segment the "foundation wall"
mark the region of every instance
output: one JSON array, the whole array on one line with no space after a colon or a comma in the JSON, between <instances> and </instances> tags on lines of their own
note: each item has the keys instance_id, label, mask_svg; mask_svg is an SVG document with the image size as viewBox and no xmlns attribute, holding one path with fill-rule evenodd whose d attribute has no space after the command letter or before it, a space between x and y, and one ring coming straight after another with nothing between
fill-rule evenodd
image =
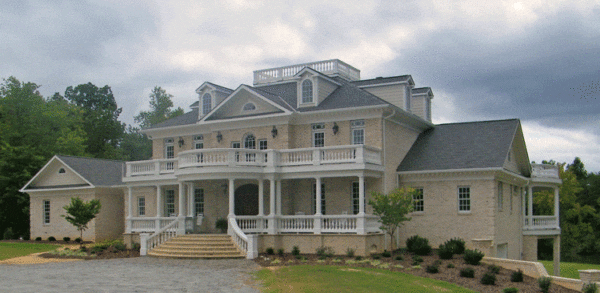
<instances>
[{"instance_id":1,"label":"foundation wall","mask_svg":"<svg viewBox=\"0 0 600 293\"><path fill-rule=\"evenodd\" d=\"M355 255L364 256L376 253L381 253L384 249L384 234L378 234L361 235L351 234L346 235L342 234L320 234L322 235L308 234L304 235L300 234L288 235L260 235L258 239L259 247L259 252L265 252L267 248L272 248L276 250L282 249L286 252L291 252L294 246L298 246L301 254L312 254L316 253L316 249L323 246L328 247L332 247L336 255L345 255L348 249L354 249Z\"/></svg>"}]
</instances>

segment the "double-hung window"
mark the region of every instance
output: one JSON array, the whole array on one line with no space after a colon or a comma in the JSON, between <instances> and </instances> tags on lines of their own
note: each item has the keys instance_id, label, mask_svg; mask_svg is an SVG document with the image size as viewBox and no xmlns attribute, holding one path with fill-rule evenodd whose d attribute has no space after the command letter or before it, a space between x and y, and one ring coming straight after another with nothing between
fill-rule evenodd
<instances>
[{"instance_id":1,"label":"double-hung window","mask_svg":"<svg viewBox=\"0 0 600 293\"><path fill-rule=\"evenodd\" d=\"M302 89L302 103L312 103L313 101L313 84L311 80L307 79L303 81L301 85Z\"/></svg>"},{"instance_id":2,"label":"double-hung window","mask_svg":"<svg viewBox=\"0 0 600 293\"><path fill-rule=\"evenodd\" d=\"M48 200L43 200L43 224L50 224L50 201Z\"/></svg>"},{"instance_id":3,"label":"double-hung window","mask_svg":"<svg viewBox=\"0 0 600 293\"><path fill-rule=\"evenodd\" d=\"M175 216L175 190L171 189L165 191L166 194L165 199L165 215L168 216Z\"/></svg>"},{"instance_id":4,"label":"double-hung window","mask_svg":"<svg viewBox=\"0 0 600 293\"><path fill-rule=\"evenodd\" d=\"M165 159L173 159L174 157L174 139L172 138L168 138L164 140L164 147L165 155ZM172 162L167 162L167 164L166 168L169 170L173 170L174 168L174 163Z\"/></svg>"},{"instance_id":5,"label":"double-hung window","mask_svg":"<svg viewBox=\"0 0 600 293\"><path fill-rule=\"evenodd\" d=\"M232 148L236 148L237 149L241 148L241 143L239 142L232 142L231 145ZM240 156L239 152L236 152L235 154L236 162L239 162L239 154Z\"/></svg>"},{"instance_id":6,"label":"double-hung window","mask_svg":"<svg viewBox=\"0 0 600 293\"><path fill-rule=\"evenodd\" d=\"M141 196L143 197L138 197L138 216L145 216L145 206L146 208L145 201L145 197Z\"/></svg>"},{"instance_id":7,"label":"double-hung window","mask_svg":"<svg viewBox=\"0 0 600 293\"><path fill-rule=\"evenodd\" d=\"M195 135L194 138L194 149L203 149L204 147L204 142L203 135Z\"/></svg>"},{"instance_id":8,"label":"double-hung window","mask_svg":"<svg viewBox=\"0 0 600 293\"><path fill-rule=\"evenodd\" d=\"M324 147L325 143L324 141L325 131L325 124L323 123L312 124L312 141L313 147Z\"/></svg>"},{"instance_id":9,"label":"double-hung window","mask_svg":"<svg viewBox=\"0 0 600 293\"><path fill-rule=\"evenodd\" d=\"M462 186L464 187L458 187L458 208L459 212L466 213L471 211L470 187L466 186Z\"/></svg>"},{"instance_id":10,"label":"double-hung window","mask_svg":"<svg viewBox=\"0 0 600 293\"><path fill-rule=\"evenodd\" d=\"M360 145L364 144L365 127L365 123L364 120L353 120L355 121L351 121L352 144L356 145Z\"/></svg>"},{"instance_id":11,"label":"double-hung window","mask_svg":"<svg viewBox=\"0 0 600 293\"><path fill-rule=\"evenodd\" d=\"M194 191L194 197L195 211L196 215L204 214L204 189L200 188L196 188Z\"/></svg>"},{"instance_id":12,"label":"double-hung window","mask_svg":"<svg viewBox=\"0 0 600 293\"><path fill-rule=\"evenodd\" d=\"M326 206L325 189L325 185L323 182L321 185L321 212L322 214L326 214ZM316 207L317 196L316 187L316 183L313 183L312 187L312 195L313 193L312 202L313 212L316 213Z\"/></svg>"},{"instance_id":13,"label":"double-hung window","mask_svg":"<svg viewBox=\"0 0 600 293\"><path fill-rule=\"evenodd\" d=\"M212 96L209 94L207 93L203 96L202 101L202 111L203 115L204 115L208 114L211 110L212 106Z\"/></svg>"},{"instance_id":14,"label":"double-hung window","mask_svg":"<svg viewBox=\"0 0 600 293\"><path fill-rule=\"evenodd\" d=\"M413 193L413 211L416 212L424 212L424 197L423 188L415 188L415 193Z\"/></svg>"}]
</instances>

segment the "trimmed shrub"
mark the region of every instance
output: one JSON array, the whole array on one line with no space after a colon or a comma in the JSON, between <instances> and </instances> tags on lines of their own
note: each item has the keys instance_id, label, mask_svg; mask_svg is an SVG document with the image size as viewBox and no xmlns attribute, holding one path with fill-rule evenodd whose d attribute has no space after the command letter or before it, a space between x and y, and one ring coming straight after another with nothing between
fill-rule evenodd
<instances>
[{"instance_id":1,"label":"trimmed shrub","mask_svg":"<svg viewBox=\"0 0 600 293\"><path fill-rule=\"evenodd\" d=\"M475 265L479 265L481 263L480 262L484 256L484 254L480 251L476 249L474 250L470 250L466 249L464 255L464 259L467 264Z\"/></svg>"},{"instance_id":2,"label":"trimmed shrub","mask_svg":"<svg viewBox=\"0 0 600 293\"><path fill-rule=\"evenodd\" d=\"M37 237L36 236L35 241L41 241L42 239L42 237Z\"/></svg>"},{"instance_id":3,"label":"trimmed shrub","mask_svg":"<svg viewBox=\"0 0 600 293\"><path fill-rule=\"evenodd\" d=\"M449 247L452 250L453 254L457 254L459 255L464 253L465 251L465 241L459 238L452 238L444 243L444 245Z\"/></svg>"},{"instance_id":4,"label":"trimmed shrub","mask_svg":"<svg viewBox=\"0 0 600 293\"><path fill-rule=\"evenodd\" d=\"M461 277L470 278L474 278L475 272L473 268L468 267L460 270L460 275Z\"/></svg>"},{"instance_id":5,"label":"trimmed shrub","mask_svg":"<svg viewBox=\"0 0 600 293\"><path fill-rule=\"evenodd\" d=\"M450 263L448 263L447 266L447 268L455 268L454 264Z\"/></svg>"},{"instance_id":6,"label":"trimmed shrub","mask_svg":"<svg viewBox=\"0 0 600 293\"><path fill-rule=\"evenodd\" d=\"M398 255L394 258L396 259L394 260L401 261L404 259L402 255Z\"/></svg>"},{"instance_id":7,"label":"trimmed shrub","mask_svg":"<svg viewBox=\"0 0 600 293\"><path fill-rule=\"evenodd\" d=\"M523 274L522 270L519 269L519 270L512 273L511 276L511 282L523 282Z\"/></svg>"},{"instance_id":8,"label":"trimmed shrub","mask_svg":"<svg viewBox=\"0 0 600 293\"><path fill-rule=\"evenodd\" d=\"M70 237L63 237L63 241L66 242L67 242L71 241Z\"/></svg>"},{"instance_id":9,"label":"trimmed shrub","mask_svg":"<svg viewBox=\"0 0 600 293\"><path fill-rule=\"evenodd\" d=\"M390 252L386 250L381 254L382 257L386 257L387 258L391 257L391 252Z\"/></svg>"},{"instance_id":10,"label":"trimmed shrub","mask_svg":"<svg viewBox=\"0 0 600 293\"><path fill-rule=\"evenodd\" d=\"M57 239L53 236L50 236L50 238L49 236L47 240L51 242L57 241L55 240Z\"/></svg>"},{"instance_id":11,"label":"trimmed shrub","mask_svg":"<svg viewBox=\"0 0 600 293\"><path fill-rule=\"evenodd\" d=\"M503 289L503 293L517 293L519 292L518 288L511 287Z\"/></svg>"},{"instance_id":12,"label":"trimmed shrub","mask_svg":"<svg viewBox=\"0 0 600 293\"><path fill-rule=\"evenodd\" d=\"M334 255L334 251L332 247L326 246L321 246L316 249L316 253L319 257L320 256L330 257Z\"/></svg>"},{"instance_id":13,"label":"trimmed shrub","mask_svg":"<svg viewBox=\"0 0 600 293\"><path fill-rule=\"evenodd\" d=\"M539 278L538 279L538 284L540 288L540 290L544 293L548 293L551 285L551 280L553 280L549 277L541 277Z\"/></svg>"},{"instance_id":14,"label":"trimmed shrub","mask_svg":"<svg viewBox=\"0 0 600 293\"><path fill-rule=\"evenodd\" d=\"M279 256L283 256L284 252L284 249L279 249L278 248L277 253Z\"/></svg>"},{"instance_id":15,"label":"trimmed shrub","mask_svg":"<svg viewBox=\"0 0 600 293\"><path fill-rule=\"evenodd\" d=\"M418 255L427 255L431 252L432 248L429 244L427 239L419 236L415 235L409 238L408 238L406 242L408 251L414 253Z\"/></svg>"},{"instance_id":16,"label":"trimmed shrub","mask_svg":"<svg viewBox=\"0 0 600 293\"><path fill-rule=\"evenodd\" d=\"M372 257L374 260L379 260L381 257L381 255L377 254L373 254Z\"/></svg>"},{"instance_id":17,"label":"trimmed shrub","mask_svg":"<svg viewBox=\"0 0 600 293\"><path fill-rule=\"evenodd\" d=\"M489 265L488 268L488 272L495 274L499 274L500 273L501 267L499 266L493 265Z\"/></svg>"},{"instance_id":18,"label":"trimmed shrub","mask_svg":"<svg viewBox=\"0 0 600 293\"><path fill-rule=\"evenodd\" d=\"M441 260L442 259L451 259L453 256L453 250L450 246L446 244L442 244L441 246L440 244L438 251L437 249L437 253Z\"/></svg>"},{"instance_id":19,"label":"trimmed shrub","mask_svg":"<svg viewBox=\"0 0 600 293\"><path fill-rule=\"evenodd\" d=\"M126 245L124 243L120 242L113 244L113 246L116 250L121 251L123 251L127 249Z\"/></svg>"},{"instance_id":20,"label":"trimmed shrub","mask_svg":"<svg viewBox=\"0 0 600 293\"><path fill-rule=\"evenodd\" d=\"M495 285L496 280L496 276L494 273L488 272L484 274L481 279L481 284L488 285Z\"/></svg>"},{"instance_id":21,"label":"trimmed shrub","mask_svg":"<svg viewBox=\"0 0 600 293\"><path fill-rule=\"evenodd\" d=\"M421 256L417 255L416 255L412 257L413 261L416 262L420 263L423 262L423 258Z\"/></svg>"},{"instance_id":22,"label":"trimmed shrub","mask_svg":"<svg viewBox=\"0 0 600 293\"><path fill-rule=\"evenodd\" d=\"M79 237L77 237L74 241L77 243L81 243L82 241L83 240Z\"/></svg>"},{"instance_id":23,"label":"trimmed shrub","mask_svg":"<svg viewBox=\"0 0 600 293\"><path fill-rule=\"evenodd\" d=\"M132 249L137 251L139 252L141 248L141 244L139 243L134 242L132 245Z\"/></svg>"},{"instance_id":24,"label":"trimmed shrub","mask_svg":"<svg viewBox=\"0 0 600 293\"><path fill-rule=\"evenodd\" d=\"M219 218L221 219L216 220L215 224L215 228L218 229L223 233L227 232L228 228L228 224L227 219L223 218Z\"/></svg>"},{"instance_id":25,"label":"trimmed shrub","mask_svg":"<svg viewBox=\"0 0 600 293\"><path fill-rule=\"evenodd\" d=\"M291 252L293 256L294 255L296 256L300 255L300 250L298 246L293 246L293 248Z\"/></svg>"},{"instance_id":26,"label":"trimmed shrub","mask_svg":"<svg viewBox=\"0 0 600 293\"><path fill-rule=\"evenodd\" d=\"M355 253L355 250L351 248L347 248L346 253L347 256L350 257L354 257Z\"/></svg>"},{"instance_id":27,"label":"trimmed shrub","mask_svg":"<svg viewBox=\"0 0 600 293\"><path fill-rule=\"evenodd\" d=\"M582 290L583 293L598 293L598 288L597 284L592 282L593 283L587 283L583 285Z\"/></svg>"},{"instance_id":28,"label":"trimmed shrub","mask_svg":"<svg viewBox=\"0 0 600 293\"><path fill-rule=\"evenodd\" d=\"M426 267L426 270L428 273L435 274L439 272L439 269L437 265L430 265Z\"/></svg>"},{"instance_id":29,"label":"trimmed shrub","mask_svg":"<svg viewBox=\"0 0 600 293\"><path fill-rule=\"evenodd\" d=\"M273 255L274 253L274 249L271 247L269 247L266 249L266 253L269 255Z\"/></svg>"}]
</instances>

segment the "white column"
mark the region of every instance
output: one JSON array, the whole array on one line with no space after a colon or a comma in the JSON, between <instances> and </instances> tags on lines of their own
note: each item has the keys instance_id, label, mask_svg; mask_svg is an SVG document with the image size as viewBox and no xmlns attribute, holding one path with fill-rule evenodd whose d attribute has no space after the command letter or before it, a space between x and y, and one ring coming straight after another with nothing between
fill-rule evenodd
<instances>
[{"instance_id":1,"label":"white column","mask_svg":"<svg viewBox=\"0 0 600 293\"><path fill-rule=\"evenodd\" d=\"M188 213L188 217L194 217L196 213L195 208L194 199L194 185L195 184L191 183L187 185L188 193L187 191L188 197L188 210L187 208Z\"/></svg>"},{"instance_id":2,"label":"white column","mask_svg":"<svg viewBox=\"0 0 600 293\"><path fill-rule=\"evenodd\" d=\"M128 187L128 213L127 220L126 233L131 233L132 229L132 225L133 209L133 202L132 187Z\"/></svg>"},{"instance_id":3,"label":"white column","mask_svg":"<svg viewBox=\"0 0 600 293\"><path fill-rule=\"evenodd\" d=\"M322 211L321 206L322 200L321 179L320 177L316 177L316 195L315 204L316 210L314 218L314 233L317 234L321 234L322 222L321 223L322 217Z\"/></svg>"},{"instance_id":4,"label":"white column","mask_svg":"<svg viewBox=\"0 0 600 293\"><path fill-rule=\"evenodd\" d=\"M235 208L234 210L235 200L234 179L231 179L230 177L229 182L228 190L229 192L229 213L228 217L234 217L235 215Z\"/></svg>"},{"instance_id":5,"label":"white column","mask_svg":"<svg viewBox=\"0 0 600 293\"><path fill-rule=\"evenodd\" d=\"M259 209L258 216L262 217L263 215L264 217L264 180L259 178L258 183Z\"/></svg>"},{"instance_id":6,"label":"white column","mask_svg":"<svg viewBox=\"0 0 600 293\"><path fill-rule=\"evenodd\" d=\"M559 189L560 188L556 187L554 189L555 192L554 197L554 214L556 218L556 226L559 227L559 208L560 210L559 203Z\"/></svg>"},{"instance_id":7,"label":"white column","mask_svg":"<svg viewBox=\"0 0 600 293\"><path fill-rule=\"evenodd\" d=\"M276 186L274 177L269 179L270 183L270 212L268 218L267 216L268 224L268 228L267 230L268 234L276 234L277 230L276 228L275 207L275 200Z\"/></svg>"},{"instance_id":8,"label":"white column","mask_svg":"<svg viewBox=\"0 0 600 293\"><path fill-rule=\"evenodd\" d=\"M156 212L155 231L161 230L160 229L160 217L162 217L163 212L162 195L161 185L157 185L156 188Z\"/></svg>"},{"instance_id":9,"label":"white column","mask_svg":"<svg viewBox=\"0 0 600 293\"><path fill-rule=\"evenodd\" d=\"M553 269L554 267L553 272L555 276L560 276L560 246L561 236L559 235L555 235L553 241Z\"/></svg>"},{"instance_id":10,"label":"white column","mask_svg":"<svg viewBox=\"0 0 600 293\"><path fill-rule=\"evenodd\" d=\"M277 180L276 183L276 203L277 207L276 209L276 213L279 217L282 213L282 209L281 190L281 180Z\"/></svg>"},{"instance_id":11,"label":"white column","mask_svg":"<svg viewBox=\"0 0 600 293\"><path fill-rule=\"evenodd\" d=\"M365 193L364 180L364 176L360 175L362 176L358 176L359 178L359 211L357 221L357 234L361 235L365 235L366 234L365 225L365 210L364 199Z\"/></svg>"},{"instance_id":12,"label":"white column","mask_svg":"<svg viewBox=\"0 0 600 293\"><path fill-rule=\"evenodd\" d=\"M181 182L179 182L179 201L178 199L179 205L179 217L185 217L185 183Z\"/></svg>"},{"instance_id":13,"label":"white column","mask_svg":"<svg viewBox=\"0 0 600 293\"><path fill-rule=\"evenodd\" d=\"M533 226L533 203L532 205L533 199L533 187L531 186L529 186L528 193L528 208L529 226Z\"/></svg>"}]
</instances>

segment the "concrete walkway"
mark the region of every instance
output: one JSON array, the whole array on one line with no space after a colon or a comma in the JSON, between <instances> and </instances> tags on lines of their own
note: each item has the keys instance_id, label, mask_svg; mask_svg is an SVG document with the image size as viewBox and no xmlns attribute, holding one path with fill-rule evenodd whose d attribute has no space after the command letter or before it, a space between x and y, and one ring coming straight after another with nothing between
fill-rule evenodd
<instances>
[{"instance_id":1,"label":"concrete walkway","mask_svg":"<svg viewBox=\"0 0 600 293\"><path fill-rule=\"evenodd\" d=\"M0 292L259 292L259 286L253 282L252 276L248 273L258 270L259 266L252 261L243 259L209 260L168 259L147 257L116 259L22 265L0 264Z\"/></svg>"}]
</instances>

